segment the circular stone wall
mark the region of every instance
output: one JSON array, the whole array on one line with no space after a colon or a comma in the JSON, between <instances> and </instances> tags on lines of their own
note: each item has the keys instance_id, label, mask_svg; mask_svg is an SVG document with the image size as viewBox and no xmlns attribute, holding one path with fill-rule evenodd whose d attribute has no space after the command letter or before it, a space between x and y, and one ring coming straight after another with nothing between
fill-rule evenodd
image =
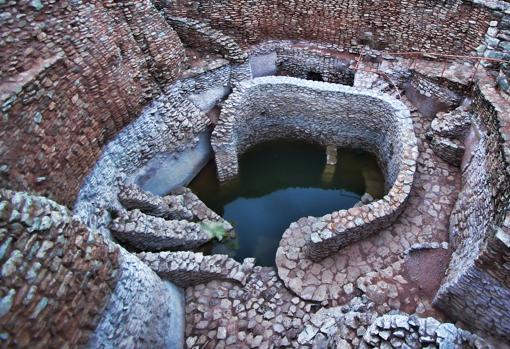
<instances>
[{"instance_id":1,"label":"circular stone wall","mask_svg":"<svg viewBox=\"0 0 510 349\"><path fill-rule=\"evenodd\" d=\"M382 199L361 207L338 211L315 220L306 234L294 247L313 260L320 260L348 244L362 239L391 223L401 212L411 190L418 152L417 143L408 109L399 101L385 94L345 86L285 77L266 77L242 82L225 103L219 123L213 134L211 143L214 149L219 178L225 180L236 176L238 171L238 156L251 146L262 141L285 137L344 147L360 148L376 153L385 176L388 194ZM284 234L283 240L288 239Z\"/></svg>"}]
</instances>

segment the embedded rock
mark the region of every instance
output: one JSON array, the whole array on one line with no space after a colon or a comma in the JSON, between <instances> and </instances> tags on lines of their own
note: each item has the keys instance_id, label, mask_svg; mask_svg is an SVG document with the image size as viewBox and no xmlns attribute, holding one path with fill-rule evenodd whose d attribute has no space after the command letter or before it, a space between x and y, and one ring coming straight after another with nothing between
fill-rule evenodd
<instances>
[{"instance_id":1,"label":"embedded rock","mask_svg":"<svg viewBox=\"0 0 510 349\"><path fill-rule=\"evenodd\" d=\"M462 159L464 155L465 147L463 143L471 125L471 121L473 117L473 113L468 111L463 105L449 113L438 113L431 124L430 129L427 133L427 137L430 141L431 147L437 155L447 162L455 166L460 166Z\"/></svg>"}]
</instances>

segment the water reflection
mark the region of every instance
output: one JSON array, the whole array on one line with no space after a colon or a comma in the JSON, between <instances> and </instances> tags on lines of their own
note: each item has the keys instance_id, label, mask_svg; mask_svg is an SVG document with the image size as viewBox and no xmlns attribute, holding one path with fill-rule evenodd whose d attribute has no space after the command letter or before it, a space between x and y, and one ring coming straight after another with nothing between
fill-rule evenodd
<instances>
[{"instance_id":1,"label":"water reflection","mask_svg":"<svg viewBox=\"0 0 510 349\"><path fill-rule=\"evenodd\" d=\"M234 224L237 234L237 239L210 243L202 249L204 252L228 254L241 262L245 257L255 257L259 265L269 266L274 265L275 253L282 235L290 223L304 216L320 216L336 210L352 207L366 191L376 198L381 198L384 194L384 178L373 155L356 150L340 149L338 153L338 164L332 168L326 165L325 148L317 145L288 140L277 140L256 145L241 156L239 164L240 173L236 180L220 184L216 176L216 170L213 162L209 163L190 184L190 188L212 209Z\"/></svg>"}]
</instances>

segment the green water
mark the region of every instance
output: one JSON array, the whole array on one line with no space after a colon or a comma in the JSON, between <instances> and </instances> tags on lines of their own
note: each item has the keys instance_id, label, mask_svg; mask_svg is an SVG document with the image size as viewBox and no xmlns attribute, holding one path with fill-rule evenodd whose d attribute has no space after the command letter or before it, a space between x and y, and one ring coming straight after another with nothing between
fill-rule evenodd
<instances>
[{"instance_id":1,"label":"green water","mask_svg":"<svg viewBox=\"0 0 510 349\"><path fill-rule=\"evenodd\" d=\"M239 163L239 175L236 180L220 184L217 178L215 165L212 161L196 176L189 186L192 190L205 204L234 225L237 234L236 238L221 242L212 242L201 248L202 252L227 254L239 261L249 257L255 257L258 265L273 266L278 245L283 233L291 223L305 216L319 216L354 206L366 191L376 198L381 198L384 194L384 178L373 155L365 152L347 149L338 149L338 165L326 167L326 148L317 145L288 140L277 140L256 145L241 156Z\"/></svg>"}]
</instances>

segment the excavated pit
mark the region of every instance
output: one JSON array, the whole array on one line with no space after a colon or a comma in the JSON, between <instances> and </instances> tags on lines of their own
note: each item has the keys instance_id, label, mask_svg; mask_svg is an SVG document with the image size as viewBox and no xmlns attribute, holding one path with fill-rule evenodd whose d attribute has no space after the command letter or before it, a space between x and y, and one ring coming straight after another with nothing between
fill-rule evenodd
<instances>
[{"instance_id":1,"label":"excavated pit","mask_svg":"<svg viewBox=\"0 0 510 349\"><path fill-rule=\"evenodd\" d=\"M73 347L96 348L405 348L507 348L510 331L510 237L509 113L510 3L504 0L448 1L292 1L48 1L0 1L2 27L0 161L0 346L22 348Z\"/></svg>"}]
</instances>

